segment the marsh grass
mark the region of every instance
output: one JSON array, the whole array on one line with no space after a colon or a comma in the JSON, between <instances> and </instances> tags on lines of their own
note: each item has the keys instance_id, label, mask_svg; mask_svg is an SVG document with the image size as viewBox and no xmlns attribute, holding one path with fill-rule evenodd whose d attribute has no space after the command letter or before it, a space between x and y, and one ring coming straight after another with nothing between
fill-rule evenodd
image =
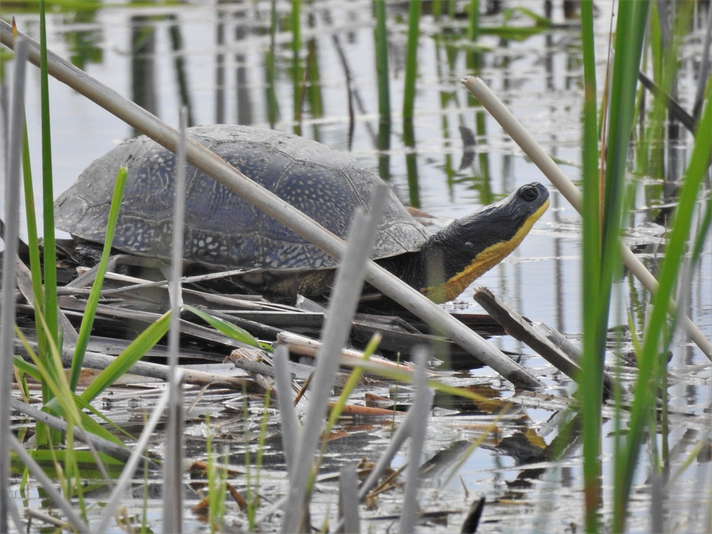
<instances>
[{"instance_id":1,"label":"marsh grass","mask_svg":"<svg viewBox=\"0 0 712 534\"><path fill-rule=\"evenodd\" d=\"M628 176L628 152L636 112L642 113L642 107L637 105L637 74L641 67L649 2L623 2L619 4L617 35L612 69L610 103L604 111L608 116L608 128L599 148L593 42L592 2L584 1L582 5L582 32L585 94L583 140L583 278L589 282L583 285L584 329L584 361L581 381L584 448L584 481L587 532L599 532L602 501L601 475L601 381L606 348L609 313L613 313L612 285L620 269L619 236L630 205L625 199ZM666 413L667 403L666 361L675 322L675 313L670 319L668 311L677 286L688 240L693 238L693 249L697 250L703 237L690 235L690 225L701 182L707 171L710 154L710 140L697 138L683 183L659 277L659 289L651 298L652 312L646 317L643 337L632 336L638 355L639 373L634 387L630 419L624 437L620 391L617 396L617 410L612 529L616 532L624 532L633 480L643 447L648 441L652 454L650 469L662 477L668 469ZM655 80L665 89L670 88L675 76L677 49L675 43L681 39L690 20L690 3L683 3L675 23L669 26L675 30L671 40L667 21L656 8L651 11L649 40ZM667 107L663 99L654 99L649 115L638 117L645 125L645 143L639 146L639 168L650 169L654 176L662 176L663 155L660 149ZM644 439L657 434L655 424L658 398L655 391L662 391L662 449L658 450L655 439ZM698 131L709 131L712 112L707 104ZM606 155L604 173L600 173L598 163L604 146Z\"/></svg>"}]
</instances>

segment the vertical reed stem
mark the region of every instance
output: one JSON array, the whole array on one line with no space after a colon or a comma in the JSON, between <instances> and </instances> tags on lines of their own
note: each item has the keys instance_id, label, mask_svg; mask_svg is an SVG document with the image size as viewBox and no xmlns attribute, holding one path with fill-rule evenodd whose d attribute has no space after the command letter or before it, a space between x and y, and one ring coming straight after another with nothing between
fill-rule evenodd
<instances>
[{"instance_id":1,"label":"vertical reed stem","mask_svg":"<svg viewBox=\"0 0 712 534\"><path fill-rule=\"evenodd\" d=\"M405 121L412 121L414 114L415 84L417 75L417 50L419 38L419 24L422 8L422 0L411 0L409 10L409 19L405 72L403 112L403 117Z\"/></svg>"}]
</instances>

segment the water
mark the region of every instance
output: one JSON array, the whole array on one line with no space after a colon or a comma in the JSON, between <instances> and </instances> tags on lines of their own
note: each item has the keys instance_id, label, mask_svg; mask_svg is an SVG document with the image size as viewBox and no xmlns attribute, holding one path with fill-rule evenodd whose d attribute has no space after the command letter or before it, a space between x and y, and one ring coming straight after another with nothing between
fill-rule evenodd
<instances>
[{"instance_id":1,"label":"water","mask_svg":"<svg viewBox=\"0 0 712 534\"><path fill-rule=\"evenodd\" d=\"M49 48L81 65L90 75L177 127L179 106L187 94L193 124L224 122L270 126L265 65L269 44L270 2L248 2L146 7L116 5L85 14L55 13L48 15ZM422 20L415 116L415 151L406 145L401 120L406 11L403 5L389 5L389 39L391 100L394 116L386 166L389 182L403 201L441 218L456 218L500 198L524 183L546 179L461 85L459 79L472 72L466 52L445 47L446 38L467 22L442 24L427 16ZM530 432L535 430L547 446L558 433L548 427L549 418L560 417L557 404L543 397L513 408L508 419L498 423L498 434L469 457L444 490L434 481L427 483L421 504L425 511L443 508L466 510L475 494L486 494L488 502L483 521L489 531L510 532L527 522L531 530L563 532L581 528L582 510L580 448L572 443L572 453L553 466L539 457L533 465L520 457L536 441ZM581 56L576 19L566 19L556 5L552 17L559 27L519 42L486 35L477 42L483 46L478 73L576 183L580 176ZM350 143L346 66L354 96L355 118L351 154L374 168L384 161L377 145L378 116L371 2L319 2L304 7L302 59L315 58L323 112L317 112L306 95L301 134L344 151ZM487 287L528 318L548 324L577 340L581 332L581 239L577 213L551 186L551 207L521 246L507 259L473 284ZM59 82L50 82L55 195L67 188L91 161L134 133L131 128ZM709 402L709 371L695 367L708 362L697 348L680 338L673 346L671 404L682 413L701 414ZM483 410L475 413L435 413L424 455L429 458L460 439L472 443L492 420ZM294 131L288 3L278 2L281 26L276 38L277 69L275 91L279 111L275 129ZM687 313L708 337L712 336L712 250L708 239L699 267L691 278ZM635 215L631 218L637 243L650 244L656 240L643 230L659 215L660 185L655 176L639 176ZM686 473L671 503L692 524L705 518L695 512L708 498L705 463ZM358 432L354 425L344 425L352 437L328 459L338 461L380 450L389 437L385 422ZM694 30L683 46L679 100L688 109L693 98L701 46L701 30ZM542 374L555 397L574 389L529 349L510 337L493 339L497 347L524 355L524 364ZM36 187L39 192L39 76L32 67L27 89L27 117ZM615 286L619 304L611 317L611 325L627 324L629 310L635 317L647 302L639 285L625 277ZM645 470L640 471L630 530L644 532L648 527L649 505ZM680 443L680 463L696 440L706 435L704 423L692 424L680 414L678 432L670 436L671 443ZM611 6L602 2L596 24L599 85L603 81ZM284 490L284 474L278 438L265 477L265 493L273 496ZM605 500L610 503L613 424L603 425ZM476 156L471 164L459 169L463 154L460 125L476 133ZM511 397L509 386L484 368L469 375ZM37 16L32 13L16 14L19 29L37 38ZM398 513L400 492L381 497L379 514ZM470 288L450 308L479 312ZM689 139L684 137L674 153L684 162ZM320 493L317 516L334 503ZM645 263L655 269L655 249L646 248ZM501 25L501 14L483 18L483 25ZM382 532L390 523L373 521L367 528ZM540 14L542 2L519 2ZM240 445L233 442L232 461L240 462ZM416 172L408 171L407 158L415 153ZM452 515L450 528L461 523L462 513ZM199 456L203 441L190 449ZM190 528L200 530L188 512ZM521 14L516 24L531 25ZM8 91L7 77L2 80L2 91ZM178 33L183 46L174 44Z\"/></svg>"}]
</instances>

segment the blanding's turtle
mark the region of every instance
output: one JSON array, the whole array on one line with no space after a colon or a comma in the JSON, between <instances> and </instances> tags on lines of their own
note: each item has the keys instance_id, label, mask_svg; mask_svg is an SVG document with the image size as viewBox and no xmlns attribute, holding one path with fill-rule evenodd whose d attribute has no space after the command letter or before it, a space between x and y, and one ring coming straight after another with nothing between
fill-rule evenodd
<instances>
[{"instance_id":1,"label":"blanding's turtle","mask_svg":"<svg viewBox=\"0 0 712 534\"><path fill-rule=\"evenodd\" d=\"M389 191L372 258L435 301L443 302L456 297L474 280L507 256L522 240L549 205L547 189L539 183L526 184L506 198L451 224L433 236L412 218L393 192ZM253 269L245 281L267 291L285 294L301 293L313 295L327 292L336 260L190 165L186 171L185 260L214 269ZM352 213L357 206L367 207L379 177L354 159L314 141L281 132L231 125L190 127L188 135L222 157L226 161L342 238L346 236ZM103 243L116 173L121 165L128 167L129 172L113 246L120 251L159 258L170 258L174 177L176 156L145 136L122 143L90 165L56 203L56 226L85 241Z\"/></svg>"}]
</instances>

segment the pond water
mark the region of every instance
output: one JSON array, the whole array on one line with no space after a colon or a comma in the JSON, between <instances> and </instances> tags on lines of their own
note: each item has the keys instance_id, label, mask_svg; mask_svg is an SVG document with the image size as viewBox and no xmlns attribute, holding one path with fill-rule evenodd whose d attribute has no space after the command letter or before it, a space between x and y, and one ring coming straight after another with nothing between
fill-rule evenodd
<instances>
[{"instance_id":1,"label":"pond water","mask_svg":"<svg viewBox=\"0 0 712 534\"><path fill-rule=\"evenodd\" d=\"M293 61L289 23L291 3L277 2L275 108L271 109L266 65L270 47L271 1L221 3L188 2L179 6L112 4L87 12L57 11L48 15L48 47L102 82L176 127L181 103L189 104L191 124L238 123L295 132L351 154L371 167L379 168L403 202L445 219L456 218L503 197L522 184L539 180L549 185L552 205L521 246L506 260L475 282L473 287L486 286L523 315L553 327L577 340L581 332L581 237L577 213L459 83L463 76L476 73L491 87L574 182L580 178L582 71L578 18L565 16L563 5L552 5L552 28L519 40L484 34L478 41L479 51L472 54L461 35L468 21L458 18L446 23L426 13L421 23L414 125L415 147L408 146L401 119L408 3L388 3L390 101L394 117L387 150L378 148L378 101L371 1L315 2L303 6L301 64L312 69L313 88L305 93L302 120L294 121ZM435 476L421 504L424 511L444 508L466 510L475 494L498 502L485 510L486 531L507 532L527 526L533 531L576 531L582 516L580 448L555 466L527 458L527 432L534 427L547 445L553 440L549 420L558 408L532 398L531 406L519 406L502 428L510 446L486 443L474 453L446 488L438 490ZM130 127L54 79L50 83L55 195L70 186L85 166L123 140L136 135ZM708 362L697 348L681 338L674 346L671 371L692 379L671 388L673 406L697 414L709 403L709 373L694 367ZM664 228L655 226L662 202L659 177L636 176L637 194L630 241L644 245L642 259L655 270L655 244ZM461 442L471 442L481 433L483 417L442 411L433 417L425 458ZM691 278L687 313L707 337L712 337L712 249L708 238L699 267ZM703 33L695 27L683 44L678 99L685 108L693 101ZM39 188L39 76L32 67L27 88L27 119L37 192ZM355 457L380 448L388 431L384 422L354 433L332 454ZM611 316L611 326L628 323L627 312L637 314L646 301L640 285L625 276L616 286L619 305ZM526 365L542 372L554 391L571 390L539 357L510 337L494 338L497 347L523 355ZM703 466L682 480L679 500L691 525L705 519L694 514L699 501L685 500L703 487L702 501L711 497L702 484L706 471ZM604 78L612 5L600 1L596 26L599 81ZM647 493L643 489L632 507L631 531L645 532L648 527ZM273 495L285 490L279 439L274 440L275 456L264 479L274 482ZM34 12L14 12L20 30L37 39L39 18ZM704 432L701 422L698 428L686 424L669 440L686 450L694 440L687 434ZM447 307L456 311L482 311L472 300L472 287ZM476 157L468 163L460 130L463 126L476 136ZM608 492L612 440L604 439L604 486ZM512 4L545 15L545 3L522 0ZM689 139L683 138L668 155L685 161ZM482 16L483 27L505 24L502 12ZM463 516L455 515L449 525L431 523L428 528L444 531L460 526ZM534 22L520 11L508 25L532 27ZM494 372L486 368L469 374L493 382ZM390 522L369 522L368 531L385 531ZM349 115L349 88L354 111L352 136ZM602 435L614 433L613 424L605 424ZM397 496L383 508L397 510ZM190 517L190 530L205 529ZM334 500L316 498L334 510ZM1 90L8 92L8 77L3 77ZM638 482L643 486L648 473L641 472Z\"/></svg>"}]
</instances>

